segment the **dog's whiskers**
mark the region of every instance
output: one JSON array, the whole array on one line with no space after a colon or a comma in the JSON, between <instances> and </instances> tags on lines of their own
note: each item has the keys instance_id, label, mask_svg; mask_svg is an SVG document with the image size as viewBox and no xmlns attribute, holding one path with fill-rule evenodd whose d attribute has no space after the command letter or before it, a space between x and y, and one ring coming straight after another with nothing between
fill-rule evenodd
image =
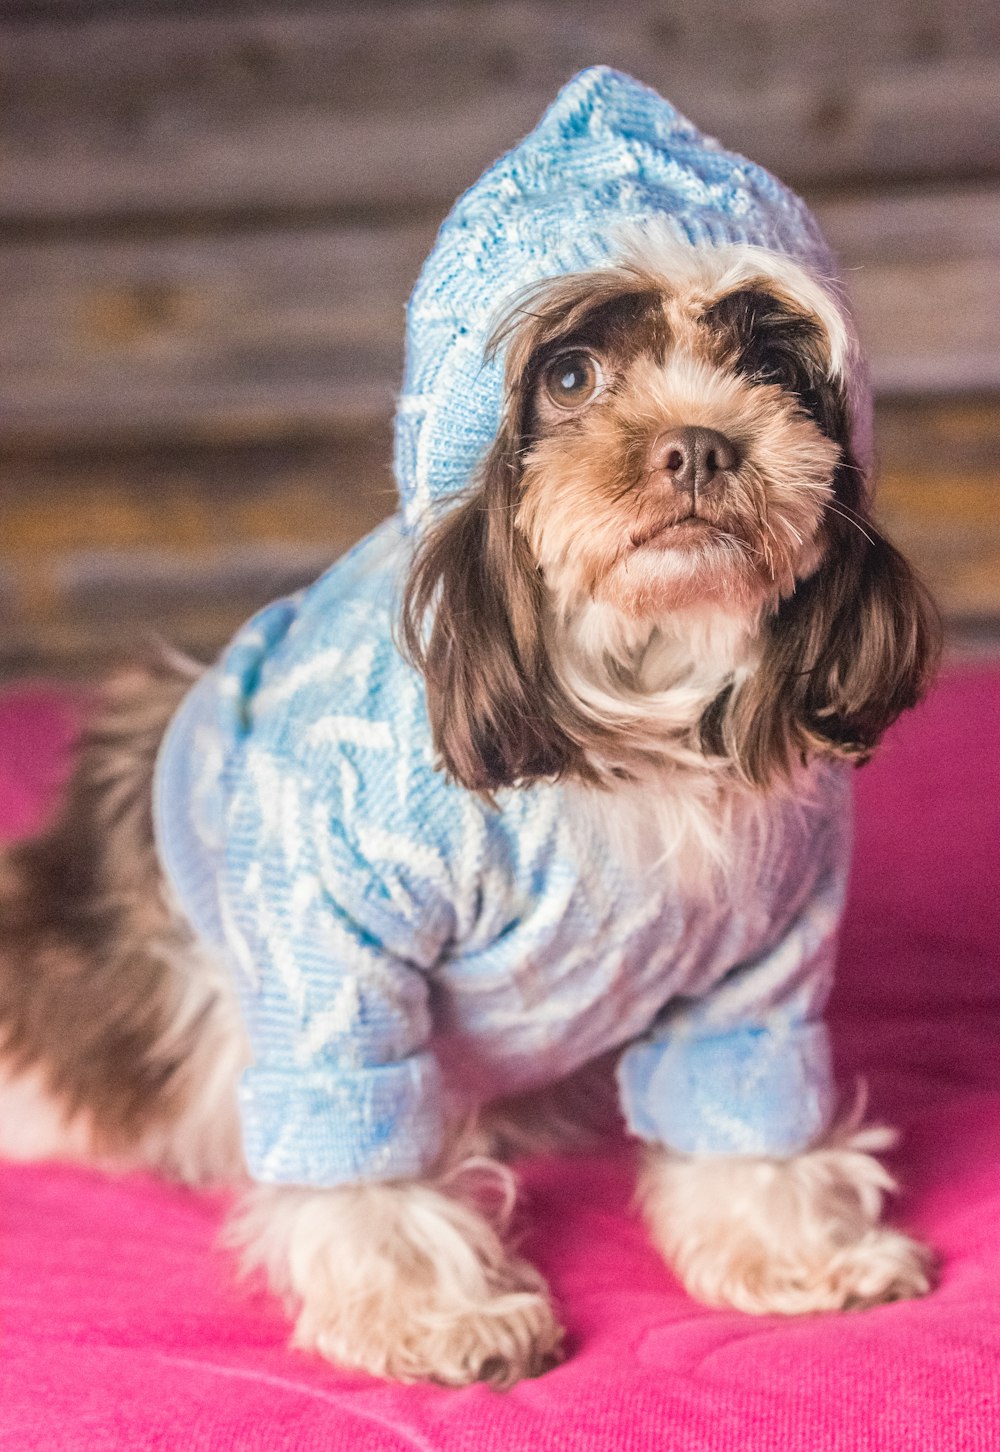
<instances>
[{"instance_id":1,"label":"dog's whiskers","mask_svg":"<svg viewBox=\"0 0 1000 1452\"><path fill-rule=\"evenodd\" d=\"M875 541L872 537L852 515L846 511L846 507L842 507L830 500L826 500L825 507L831 512L836 514L859 531L870 544L874 545Z\"/></svg>"}]
</instances>

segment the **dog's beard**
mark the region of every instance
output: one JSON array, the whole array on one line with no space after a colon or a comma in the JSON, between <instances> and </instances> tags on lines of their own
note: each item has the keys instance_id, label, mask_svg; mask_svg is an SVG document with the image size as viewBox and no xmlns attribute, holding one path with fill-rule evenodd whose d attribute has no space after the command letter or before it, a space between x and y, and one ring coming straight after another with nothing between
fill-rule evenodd
<instances>
[{"instance_id":1,"label":"dog's beard","mask_svg":"<svg viewBox=\"0 0 1000 1452\"><path fill-rule=\"evenodd\" d=\"M539 436L525 456L518 526L525 532L557 606L571 610L591 599L608 604L631 617L652 617L681 608L710 603L746 615L776 601L816 568L822 553L822 523L840 450L778 385L754 384L716 365L678 351L661 364L649 358L638 358L615 393L574 421ZM701 496L685 493L649 474L649 444L663 428L697 426L716 430L734 442L740 460L719 487Z\"/></svg>"}]
</instances>

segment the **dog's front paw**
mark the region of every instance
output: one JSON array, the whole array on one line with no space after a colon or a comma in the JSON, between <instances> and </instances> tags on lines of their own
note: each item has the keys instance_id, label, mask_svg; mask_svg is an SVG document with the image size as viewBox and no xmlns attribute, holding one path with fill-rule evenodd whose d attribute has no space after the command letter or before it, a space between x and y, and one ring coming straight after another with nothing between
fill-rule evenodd
<instances>
[{"instance_id":1,"label":"dog's front paw","mask_svg":"<svg viewBox=\"0 0 1000 1452\"><path fill-rule=\"evenodd\" d=\"M650 1157L644 1174L643 1193L648 1222L654 1238L692 1295L712 1305L727 1305L752 1314L795 1314L860 1308L925 1294L931 1287L932 1256L925 1248L901 1233L878 1223L884 1194L895 1187L889 1174L865 1149L876 1140L863 1134L784 1160L750 1157L681 1157L658 1152Z\"/></svg>"},{"instance_id":2,"label":"dog's front paw","mask_svg":"<svg viewBox=\"0 0 1000 1452\"><path fill-rule=\"evenodd\" d=\"M393 1292L373 1292L348 1305L336 1293L310 1292L303 1300L294 1337L296 1345L317 1351L341 1366L351 1366L404 1382L429 1381L458 1386L482 1380L506 1389L521 1379L538 1375L556 1363L562 1334L545 1293L531 1268L511 1261L502 1280L483 1288L479 1296L453 1295L447 1276L400 1286Z\"/></svg>"},{"instance_id":3,"label":"dog's front paw","mask_svg":"<svg viewBox=\"0 0 1000 1452\"><path fill-rule=\"evenodd\" d=\"M864 1308L889 1301L924 1295L930 1288L928 1252L918 1243L886 1227L867 1232L856 1240L841 1244L839 1231L812 1238L808 1244L777 1246L769 1235L736 1237L731 1243L696 1241L682 1250L675 1264L689 1293L711 1305L726 1305L748 1313L793 1315Z\"/></svg>"},{"instance_id":4,"label":"dog's front paw","mask_svg":"<svg viewBox=\"0 0 1000 1452\"><path fill-rule=\"evenodd\" d=\"M842 1245L836 1232L831 1235L826 1253L763 1279L760 1301L764 1310L787 1314L807 1313L812 1311L861 1309L891 1301L922 1296L930 1290L932 1258L927 1248L905 1235L887 1227L877 1227Z\"/></svg>"},{"instance_id":5,"label":"dog's front paw","mask_svg":"<svg viewBox=\"0 0 1000 1452\"><path fill-rule=\"evenodd\" d=\"M500 1388L541 1373L558 1360L562 1335L540 1273L509 1254L493 1227L477 1210L426 1184L353 1186L319 1191L288 1189L255 1191L236 1229L250 1262L266 1264L272 1284L289 1299L296 1313L295 1345L316 1351L338 1364L405 1382L432 1381L456 1386L484 1380Z\"/></svg>"}]
</instances>

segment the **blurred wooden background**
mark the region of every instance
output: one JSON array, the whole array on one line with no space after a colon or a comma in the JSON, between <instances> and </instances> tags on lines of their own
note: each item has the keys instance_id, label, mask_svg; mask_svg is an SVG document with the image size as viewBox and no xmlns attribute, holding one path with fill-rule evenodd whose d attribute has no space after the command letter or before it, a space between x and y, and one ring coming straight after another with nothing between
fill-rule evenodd
<instances>
[{"instance_id":1,"label":"blurred wooden background","mask_svg":"<svg viewBox=\"0 0 1000 1452\"><path fill-rule=\"evenodd\" d=\"M954 640L997 639L1000 616L1000 8L994 0L617 0L309 4L288 0L0 0L0 672L88 670L151 630L207 653L258 603L310 577L392 506L388 422L401 367L403 304L438 223L456 193L532 124L563 81L584 64L607 61L655 85L703 127L795 183L812 202L847 271L878 391L883 520L935 586Z\"/></svg>"}]
</instances>

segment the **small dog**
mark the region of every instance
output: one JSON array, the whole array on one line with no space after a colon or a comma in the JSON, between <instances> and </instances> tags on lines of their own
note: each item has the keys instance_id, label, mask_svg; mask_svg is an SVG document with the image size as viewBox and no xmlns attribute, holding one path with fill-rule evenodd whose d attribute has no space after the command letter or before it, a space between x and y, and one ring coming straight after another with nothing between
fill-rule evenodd
<instances>
[{"instance_id":1,"label":"small dog","mask_svg":"<svg viewBox=\"0 0 1000 1452\"><path fill-rule=\"evenodd\" d=\"M422 501L419 529L384 526L302 600L269 608L207 675L170 660L112 683L105 712L86 734L61 815L48 833L13 848L0 865L0 1150L11 1156L69 1155L154 1168L192 1183L251 1179L233 1233L296 1310L296 1341L340 1363L397 1378L508 1385L556 1359L561 1335L544 1283L500 1234L514 1183L495 1155L536 1142L553 1081L572 1117L594 1094L585 1066L614 1059L628 1127L647 1143L640 1191L651 1235L690 1292L711 1304L787 1314L867 1305L928 1290L927 1253L879 1220L890 1177L873 1156L886 1132L836 1123L820 1016L846 873L844 763L865 761L888 725L923 692L935 653L934 613L908 565L871 523L858 357L846 314L827 274L790 248L716 234L706 243L663 223L656 208L599 230L607 255L507 291L487 349L461 315L450 331L481 369L444 390L463 407L495 378L503 413L468 490ZM720 151L636 82L599 69L574 80L510 164L556 149L565 170L582 136L617 184L653 162L622 166L608 139L634 141L638 113L673 166L727 167L750 190L766 174ZM497 230L517 193L503 163L479 185L501 197ZM423 460L448 430L424 408ZM489 1176L500 1185L501 1214L483 1203ZM194 836L171 815L190 800Z\"/></svg>"}]
</instances>

